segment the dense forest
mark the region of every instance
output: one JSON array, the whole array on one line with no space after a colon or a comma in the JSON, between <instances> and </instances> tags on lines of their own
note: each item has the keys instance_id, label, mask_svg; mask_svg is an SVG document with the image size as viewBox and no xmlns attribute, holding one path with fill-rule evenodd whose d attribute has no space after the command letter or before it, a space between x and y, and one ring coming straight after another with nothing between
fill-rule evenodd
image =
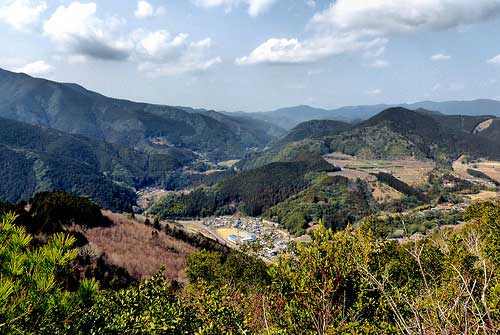
<instances>
[{"instance_id":1,"label":"dense forest","mask_svg":"<svg viewBox=\"0 0 500 335\"><path fill-rule=\"evenodd\" d=\"M500 329L500 247L500 203L484 202L471 205L462 217L465 223L458 227L444 228L425 238L400 242L386 239L383 222L369 216L361 225L336 232L321 226L313 232L311 243L294 245L273 264L267 264L252 256L233 251L202 250L191 255L186 264L188 282L184 285L166 280L161 273L139 283L130 282L121 287L107 286L93 277L79 278L75 285L68 285L67 274L78 255L77 238L64 231L47 232L44 239L31 235L22 223L22 206L3 204L0 222L0 332L4 334L263 334L461 334L469 333L497 334ZM29 216L30 220L48 219L60 222L62 216L47 209L51 204L86 207L86 210L67 220L73 222L83 215L98 215L94 206L76 198L67 198L62 194L45 194L38 197L37 215Z\"/></svg>"},{"instance_id":2,"label":"dense forest","mask_svg":"<svg viewBox=\"0 0 500 335\"><path fill-rule=\"evenodd\" d=\"M374 213L377 207L374 201L370 190L366 182L360 180L352 181L345 177L337 176L333 177L323 174L315 179L311 186L302 192L293 196L269 209L264 213L263 217L274 222L279 222L293 234L298 235L304 234L311 224L317 223L321 223L326 227L335 230L344 230L348 224L353 224L362 218Z\"/></svg>"},{"instance_id":3,"label":"dense forest","mask_svg":"<svg viewBox=\"0 0 500 335\"><path fill-rule=\"evenodd\" d=\"M182 192L168 195L156 203L148 212L152 215L157 215L164 218L204 217L216 214L226 214L240 210L248 215L255 216L260 215L268 209L307 188L311 182L309 175L319 172L334 171L339 169L325 162L321 157L308 155L308 159L291 162L279 162L266 165L262 167L242 172L236 175L229 177L212 187L199 187L188 193Z\"/></svg>"},{"instance_id":4,"label":"dense forest","mask_svg":"<svg viewBox=\"0 0 500 335\"><path fill-rule=\"evenodd\" d=\"M43 128L12 120L0 119L0 177L3 182L0 185L0 198L9 201L26 200L36 192L58 190L92 198L104 207L120 211L129 211L135 203L135 195L132 189L148 185L160 185L166 181L173 172L179 169L183 162L173 154L144 153L130 148L87 138L82 136L67 134L56 130Z\"/></svg>"}]
</instances>

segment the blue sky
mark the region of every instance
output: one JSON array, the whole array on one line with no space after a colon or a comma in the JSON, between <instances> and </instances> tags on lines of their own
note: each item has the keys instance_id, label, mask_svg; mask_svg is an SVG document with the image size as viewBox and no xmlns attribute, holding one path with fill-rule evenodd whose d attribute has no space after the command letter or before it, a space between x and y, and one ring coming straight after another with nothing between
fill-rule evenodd
<instances>
[{"instance_id":1,"label":"blue sky","mask_svg":"<svg viewBox=\"0 0 500 335\"><path fill-rule=\"evenodd\" d=\"M157 103L229 110L259 111L300 104L329 108L350 105L407 102L423 100L466 100L480 98L500 98L500 0L209 0L153 0L143 1L121 0L91 1L37 0L0 0L0 67L64 82L76 82L88 88L110 96Z\"/></svg>"}]
</instances>

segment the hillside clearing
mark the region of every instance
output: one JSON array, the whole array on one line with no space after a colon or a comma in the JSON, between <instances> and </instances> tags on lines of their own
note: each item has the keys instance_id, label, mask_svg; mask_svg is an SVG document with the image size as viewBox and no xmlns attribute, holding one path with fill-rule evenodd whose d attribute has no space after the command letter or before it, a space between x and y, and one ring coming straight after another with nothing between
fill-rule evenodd
<instances>
[{"instance_id":1,"label":"hillside clearing","mask_svg":"<svg viewBox=\"0 0 500 335\"><path fill-rule=\"evenodd\" d=\"M496 181L500 182L500 161L489 161L465 162L464 156L459 157L453 164L453 170L463 178L474 179L478 179L471 176L467 171L468 169L472 169L480 171Z\"/></svg>"},{"instance_id":2,"label":"hillside clearing","mask_svg":"<svg viewBox=\"0 0 500 335\"><path fill-rule=\"evenodd\" d=\"M134 277L139 280L147 278L157 273L162 265L165 266L165 276L170 280L175 280L181 282L186 282L184 270L185 262L188 256L198 250L187 243L175 239L153 228L132 220L128 220L124 215L112 213L104 210L103 214L113 221L113 225L109 227L101 227L84 230L84 233L91 244L109 257L110 262L114 265L125 268Z\"/></svg>"},{"instance_id":3,"label":"hillside clearing","mask_svg":"<svg viewBox=\"0 0 500 335\"><path fill-rule=\"evenodd\" d=\"M365 174L374 174L382 172L388 173L394 175L395 177L412 186L420 185L426 182L428 174L435 168L436 164L429 160L404 159L396 160L370 160L355 158L357 157L336 153L324 156L325 160L334 165L342 168L345 176L349 178L359 178L371 181ZM350 170L358 171L355 173Z\"/></svg>"}]
</instances>

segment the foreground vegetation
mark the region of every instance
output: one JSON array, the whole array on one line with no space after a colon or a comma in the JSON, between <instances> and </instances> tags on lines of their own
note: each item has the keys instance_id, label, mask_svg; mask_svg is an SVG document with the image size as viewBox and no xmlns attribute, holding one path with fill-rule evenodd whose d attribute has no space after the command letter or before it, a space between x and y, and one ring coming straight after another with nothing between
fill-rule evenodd
<instances>
[{"instance_id":1,"label":"foreground vegetation","mask_svg":"<svg viewBox=\"0 0 500 335\"><path fill-rule=\"evenodd\" d=\"M500 328L500 204L486 202L470 205L463 218L467 223L458 227L440 230L427 238L400 243L384 238L384 223L368 217L362 225L337 232L321 227L314 232L313 243L293 245L274 265L267 265L258 259L237 252L203 251L192 254L185 265L188 282L185 286L166 280L162 272L143 282L119 289L103 288L93 279L81 279L77 285L68 285L65 275L76 257L75 238L57 230L43 243L34 243L34 238L12 213L1 214L0 223L0 333L5 334L384 334L461 334L471 333L496 334Z\"/></svg>"}]
</instances>

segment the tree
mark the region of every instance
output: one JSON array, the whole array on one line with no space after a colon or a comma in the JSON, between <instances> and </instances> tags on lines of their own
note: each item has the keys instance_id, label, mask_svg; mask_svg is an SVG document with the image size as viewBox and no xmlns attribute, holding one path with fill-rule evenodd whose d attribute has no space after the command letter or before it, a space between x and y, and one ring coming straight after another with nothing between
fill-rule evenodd
<instances>
[{"instance_id":1,"label":"tree","mask_svg":"<svg viewBox=\"0 0 500 335\"><path fill-rule=\"evenodd\" d=\"M64 322L79 314L81 306L91 303L98 286L94 280L85 280L80 283L79 291L73 293L66 292L57 280L58 276L67 264L76 258L77 251L71 247L76 240L72 237L59 233L52 236L45 245L37 248L30 248L31 236L27 234L24 227L13 225L17 216L10 214L2 214L0 220L0 333L7 334L21 333L28 334L36 333L41 334L65 334L69 323Z\"/></svg>"}]
</instances>

